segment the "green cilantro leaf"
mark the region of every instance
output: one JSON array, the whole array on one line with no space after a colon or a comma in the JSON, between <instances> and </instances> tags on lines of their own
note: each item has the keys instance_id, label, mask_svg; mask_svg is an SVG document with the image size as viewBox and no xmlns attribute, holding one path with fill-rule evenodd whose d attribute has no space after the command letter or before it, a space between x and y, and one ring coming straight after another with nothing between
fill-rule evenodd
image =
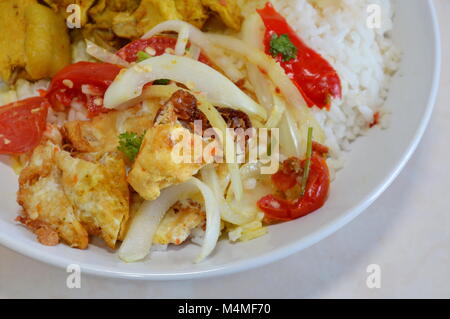
<instances>
[{"instance_id":1,"label":"green cilantro leaf","mask_svg":"<svg viewBox=\"0 0 450 319\"><path fill-rule=\"evenodd\" d=\"M138 62L138 63L143 61L151 57L149 54L143 51L139 51L137 54L137 58L136 62Z\"/></svg>"},{"instance_id":2,"label":"green cilantro leaf","mask_svg":"<svg viewBox=\"0 0 450 319\"><path fill-rule=\"evenodd\" d=\"M270 41L270 52L274 58L281 54L284 62L286 62L297 57L298 49L292 42L287 34L283 34L279 36L274 33Z\"/></svg>"},{"instance_id":3,"label":"green cilantro leaf","mask_svg":"<svg viewBox=\"0 0 450 319\"><path fill-rule=\"evenodd\" d=\"M160 80L156 80L152 83L155 85L167 85L171 82L170 81L169 79L158 79Z\"/></svg>"},{"instance_id":4,"label":"green cilantro leaf","mask_svg":"<svg viewBox=\"0 0 450 319\"><path fill-rule=\"evenodd\" d=\"M119 135L119 143L118 150L125 154L131 161L134 161L140 149L145 133L141 135L139 135L133 132L126 132L124 133Z\"/></svg>"}]
</instances>

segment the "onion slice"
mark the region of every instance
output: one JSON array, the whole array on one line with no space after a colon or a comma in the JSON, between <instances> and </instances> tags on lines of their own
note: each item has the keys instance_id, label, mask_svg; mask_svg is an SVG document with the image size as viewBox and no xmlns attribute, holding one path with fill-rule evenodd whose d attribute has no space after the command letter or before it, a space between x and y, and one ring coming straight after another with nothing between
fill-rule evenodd
<instances>
[{"instance_id":1,"label":"onion slice","mask_svg":"<svg viewBox=\"0 0 450 319\"><path fill-rule=\"evenodd\" d=\"M188 184L181 184L167 188L161 191L161 195L154 201L148 201L144 202L132 220L132 221L126 236L119 250L119 257L126 262L135 262L143 259L149 254L152 244L152 240L160 222L169 208L175 204L182 196L192 189L192 186Z\"/></svg>"},{"instance_id":2,"label":"onion slice","mask_svg":"<svg viewBox=\"0 0 450 319\"><path fill-rule=\"evenodd\" d=\"M240 90L237 86L222 74L207 65L189 58L165 54L160 56L147 59L120 73L109 87L105 94L104 105L106 108L113 109L118 107L123 104L140 96L144 85L150 82L160 79L167 79L182 83L189 87L193 87L195 91L206 93L209 101L214 104L223 105L240 110L250 115L265 119L267 115L265 109Z\"/></svg>"},{"instance_id":3,"label":"onion slice","mask_svg":"<svg viewBox=\"0 0 450 319\"><path fill-rule=\"evenodd\" d=\"M130 64L126 61L122 59L118 56L99 46L89 40L86 40L86 52L98 60L104 62L118 65L126 68L130 67Z\"/></svg>"},{"instance_id":4,"label":"onion slice","mask_svg":"<svg viewBox=\"0 0 450 319\"><path fill-rule=\"evenodd\" d=\"M212 190L202 182L195 178L193 178L187 182L167 188L161 191L161 195L156 200L145 202L133 219L125 239L122 244L119 251L119 257L126 262L135 262L144 259L149 253L151 248L154 235L162 219L167 211L180 199L188 194L193 193L197 189L201 192L204 199L206 212L206 229L204 241L199 255L194 262L199 262L205 259L214 250L220 234L220 213L218 208L218 204Z\"/></svg>"},{"instance_id":5,"label":"onion slice","mask_svg":"<svg viewBox=\"0 0 450 319\"><path fill-rule=\"evenodd\" d=\"M189 38L189 28L183 27L185 28L182 28L178 36L177 42L175 48L175 54L179 56L183 56L185 53L187 45Z\"/></svg>"},{"instance_id":6,"label":"onion slice","mask_svg":"<svg viewBox=\"0 0 450 319\"><path fill-rule=\"evenodd\" d=\"M251 221L248 217L240 213L239 211L233 210L225 199L224 195L224 191L220 185L219 178L215 169L213 165L208 165L201 170L201 175L202 179L211 189L214 193L217 200L220 206L221 218L225 221L237 225L242 225Z\"/></svg>"},{"instance_id":7,"label":"onion slice","mask_svg":"<svg viewBox=\"0 0 450 319\"><path fill-rule=\"evenodd\" d=\"M254 47L243 41L229 36L214 34L208 34L208 38L216 45L237 55L256 66L265 73L280 90L292 106L299 107L307 107L303 98L295 86L285 72L277 62L263 52L254 48Z\"/></svg>"},{"instance_id":8,"label":"onion slice","mask_svg":"<svg viewBox=\"0 0 450 319\"><path fill-rule=\"evenodd\" d=\"M195 261L196 263L200 262L210 255L214 249L217 243L220 233L221 218L218 203L215 196L213 192L207 185L196 178L192 178L188 183L195 186L199 189L202 194L204 200L206 213L206 228L205 235L202 247L201 252L198 256Z\"/></svg>"},{"instance_id":9,"label":"onion slice","mask_svg":"<svg viewBox=\"0 0 450 319\"><path fill-rule=\"evenodd\" d=\"M216 65L234 82L236 82L242 78L242 73L237 68L230 57L224 54L223 51L211 44L209 40L203 32L194 26L186 22L178 20L168 20L157 25L145 34L142 36L143 40L164 32L175 32L179 33L188 32L191 44L194 44L201 48L211 61Z\"/></svg>"}]
</instances>

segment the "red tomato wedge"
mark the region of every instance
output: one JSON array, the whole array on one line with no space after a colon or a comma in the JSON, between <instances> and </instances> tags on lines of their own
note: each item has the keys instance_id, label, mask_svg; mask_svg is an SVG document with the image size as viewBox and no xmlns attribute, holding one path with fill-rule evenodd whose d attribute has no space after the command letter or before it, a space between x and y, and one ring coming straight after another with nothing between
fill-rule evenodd
<instances>
[{"instance_id":1,"label":"red tomato wedge","mask_svg":"<svg viewBox=\"0 0 450 319\"><path fill-rule=\"evenodd\" d=\"M177 39L172 37L162 36L156 36L146 39L139 39L132 42L127 45L118 51L116 54L121 58L129 63L136 62L137 58L137 53L141 51L146 52L146 48L151 48L155 50L154 56L159 56L166 53L166 49L175 49ZM204 54L200 54L199 61L206 64L210 63L208 59Z\"/></svg>"},{"instance_id":2,"label":"red tomato wedge","mask_svg":"<svg viewBox=\"0 0 450 319\"><path fill-rule=\"evenodd\" d=\"M122 68L117 65L106 63L79 62L68 66L57 73L52 80L47 96L50 102L55 109L63 109L70 106L72 101L76 99L85 105L89 112L89 116L94 116L104 112L110 111L103 107L103 97L107 89L116 77Z\"/></svg>"},{"instance_id":3,"label":"red tomato wedge","mask_svg":"<svg viewBox=\"0 0 450 319\"><path fill-rule=\"evenodd\" d=\"M28 152L35 148L40 142L46 127L46 121L49 104L46 98L40 97L33 97L0 107L0 154L19 154Z\"/></svg>"},{"instance_id":4,"label":"red tomato wedge","mask_svg":"<svg viewBox=\"0 0 450 319\"><path fill-rule=\"evenodd\" d=\"M287 221L299 218L309 214L315 211L323 206L327 198L329 190L330 180L328 167L324 158L315 154L311 159L310 172L306 186L306 190L303 196L291 201L285 199L276 195L268 195L260 199L257 204L259 208L263 211L269 220L282 221ZM299 183L302 169L306 162L297 159L300 170L290 169L291 165L283 165L279 172L272 176L272 180L276 188L281 192L285 192L295 186L294 182Z\"/></svg>"},{"instance_id":5,"label":"red tomato wedge","mask_svg":"<svg viewBox=\"0 0 450 319\"><path fill-rule=\"evenodd\" d=\"M258 11L263 21L266 28L264 43L267 54L271 55L271 40L274 35L278 36L287 35L292 43L297 49L297 56L285 62L281 54L274 57L284 69L286 73L292 80L304 98L310 108L315 105L318 107L329 109L331 104L331 98L341 98L342 94L341 81L335 69L319 54L309 47L300 39L284 17L275 10L272 4L269 1L264 8Z\"/></svg>"}]
</instances>

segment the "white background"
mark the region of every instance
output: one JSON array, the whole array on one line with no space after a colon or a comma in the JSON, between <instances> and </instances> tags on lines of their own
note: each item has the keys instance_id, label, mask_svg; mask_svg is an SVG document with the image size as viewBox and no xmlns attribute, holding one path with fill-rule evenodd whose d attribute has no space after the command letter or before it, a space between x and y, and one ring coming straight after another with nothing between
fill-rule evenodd
<instances>
[{"instance_id":1,"label":"white background","mask_svg":"<svg viewBox=\"0 0 450 319\"><path fill-rule=\"evenodd\" d=\"M391 298L426 297L450 298L450 69L450 0L435 0L440 19L443 42L443 58L441 87L438 102L429 127L420 146L405 169L393 184L375 203L353 222L333 235L312 247L283 260L261 268L224 277L193 281L169 282L138 282L82 276L81 289L66 289L67 272L20 255L0 246L0 298L186 298ZM366 269L369 264L379 264L382 271L381 289L369 289L366 285L367 274Z\"/></svg>"}]
</instances>

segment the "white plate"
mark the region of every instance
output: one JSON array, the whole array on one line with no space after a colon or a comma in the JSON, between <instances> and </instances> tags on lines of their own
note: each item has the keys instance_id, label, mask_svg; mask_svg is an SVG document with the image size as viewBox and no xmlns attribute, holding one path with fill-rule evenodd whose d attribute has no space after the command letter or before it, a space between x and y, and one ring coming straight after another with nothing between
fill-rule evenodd
<instances>
[{"instance_id":1,"label":"white plate","mask_svg":"<svg viewBox=\"0 0 450 319\"><path fill-rule=\"evenodd\" d=\"M390 128L386 130L373 129L368 135L360 139L353 145L345 167L339 174L333 185L330 197L326 205L319 211L299 220L270 227L269 235L246 243L232 244L220 242L214 254L201 264L195 264L191 262L198 252L199 247L192 245L174 249L164 253L152 253L152 259L141 263L127 264L120 261L114 253L97 244L91 245L87 251L71 249L63 245L55 247L45 247L35 242L35 236L13 221L19 209L15 201L17 185L17 177L7 165L0 163L0 169L2 201L0 203L0 243L20 253L59 267L66 267L70 264L79 264L84 272L104 276L155 280L199 278L225 274L244 270L274 261L299 251L319 241L336 231L354 218L372 203L390 184L402 169L420 141L431 115L438 89L440 70L440 41L437 20L431 0L394 0L396 15L395 19L394 40L404 53L401 69L392 86L387 107L393 111Z\"/></svg>"}]
</instances>

